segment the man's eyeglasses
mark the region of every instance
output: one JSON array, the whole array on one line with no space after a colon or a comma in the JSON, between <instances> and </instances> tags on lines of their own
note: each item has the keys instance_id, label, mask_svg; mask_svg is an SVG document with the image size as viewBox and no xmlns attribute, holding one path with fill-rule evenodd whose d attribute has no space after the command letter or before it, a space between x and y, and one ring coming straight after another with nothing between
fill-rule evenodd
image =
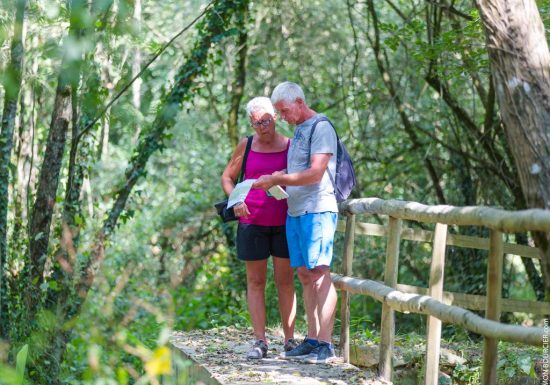
<instances>
[{"instance_id":1,"label":"man's eyeglasses","mask_svg":"<svg viewBox=\"0 0 550 385\"><path fill-rule=\"evenodd\" d=\"M273 118L266 118L268 119L264 119L254 122L251 123L253 127L259 128L260 127L265 127L269 125L273 122Z\"/></svg>"}]
</instances>

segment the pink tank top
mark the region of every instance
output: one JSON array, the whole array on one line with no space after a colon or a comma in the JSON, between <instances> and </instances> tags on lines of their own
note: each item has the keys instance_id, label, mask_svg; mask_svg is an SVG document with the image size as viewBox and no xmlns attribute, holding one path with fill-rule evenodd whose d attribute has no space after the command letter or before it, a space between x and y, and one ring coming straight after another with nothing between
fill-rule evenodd
<instances>
[{"instance_id":1,"label":"pink tank top","mask_svg":"<svg viewBox=\"0 0 550 385\"><path fill-rule=\"evenodd\" d=\"M267 196L266 192L260 189L251 189L245 201L250 213L246 218L240 217L240 223L252 224L263 226L280 226L285 225L287 210L287 203L286 199L280 200ZM290 139L285 150L278 152L270 153L258 152L251 150L248 155L245 171L244 179L256 179L263 175L271 175L273 172L282 170L287 168L287 156Z\"/></svg>"}]
</instances>

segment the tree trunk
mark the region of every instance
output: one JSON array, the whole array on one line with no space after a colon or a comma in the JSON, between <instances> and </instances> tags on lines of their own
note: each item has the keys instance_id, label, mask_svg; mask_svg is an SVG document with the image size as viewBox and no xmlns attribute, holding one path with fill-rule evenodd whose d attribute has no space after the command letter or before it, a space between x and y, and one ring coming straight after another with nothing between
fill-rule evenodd
<instances>
[{"instance_id":1,"label":"tree trunk","mask_svg":"<svg viewBox=\"0 0 550 385\"><path fill-rule=\"evenodd\" d=\"M26 0L17 0L14 30L14 34L11 47L11 59L4 77L4 85L5 95L4 106L1 125L0 142L0 336L4 337L6 329L6 316L7 306L5 267L7 255L7 230L9 171L10 161L13 143L13 133L15 125L17 106L21 85L24 52L23 41L23 26L26 3Z\"/></svg>"},{"instance_id":2,"label":"tree trunk","mask_svg":"<svg viewBox=\"0 0 550 385\"><path fill-rule=\"evenodd\" d=\"M248 34L245 26L247 14L246 4L243 4L239 18L238 27L240 30L237 43L238 44L237 59L235 65L235 70L234 77L231 88L231 94L230 109L227 123L229 140L233 148L236 147L238 142L238 119L241 100L244 92L244 88L246 80L246 72L247 44Z\"/></svg>"},{"instance_id":3,"label":"tree trunk","mask_svg":"<svg viewBox=\"0 0 550 385\"><path fill-rule=\"evenodd\" d=\"M543 25L535 0L476 0L486 35L486 42L498 101L508 140L516 163L525 200L529 208L550 208L550 55ZM550 298L550 233L534 233L533 237L537 245L544 253L541 261L546 297Z\"/></svg>"},{"instance_id":4,"label":"tree trunk","mask_svg":"<svg viewBox=\"0 0 550 385\"><path fill-rule=\"evenodd\" d=\"M70 95L70 85L59 84L56 93L54 108L43 162L41 168L35 202L33 208L30 231L30 264L29 268L30 278L33 284L35 292L29 297L37 300L38 288L42 282L44 265L49 241L50 226L55 203L60 171L64 152L67 130L70 120L71 110Z\"/></svg>"},{"instance_id":5,"label":"tree trunk","mask_svg":"<svg viewBox=\"0 0 550 385\"><path fill-rule=\"evenodd\" d=\"M72 43L68 38L64 46L65 50L58 78L54 107L45 151L40 171L36 196L31 218L29 248L30 246L30 259L27 266L28 290L25 303L28 307L30 316L33 317L41 298L40 286L43 281L43 276L49 242L50 229L56 198L68 129L72 113L71 90L79 79L81 58L72 59L69 51ZM86 0L71 0L71 21L69 36L75 39L81 39L82 22L86 8Z\"/></svg>"},{"instance_id":6,"label":"tree trunk","mask_svg":"<svg viewBox=\"0 0 550 385\"><path fill-rule=\"evenodd\" d=\"M132 85L132 104L136 111L138 118L138 122L132 143L137 143L141 130L141 89L142 79L138 77ZM138 36L142 35L141 34L142 7L141 0L134 0L134 11L133 18ZM135 47L132 63L132 78L138 75L141 70L141 51L139 47Z\"/></svg>"}]
</instances>

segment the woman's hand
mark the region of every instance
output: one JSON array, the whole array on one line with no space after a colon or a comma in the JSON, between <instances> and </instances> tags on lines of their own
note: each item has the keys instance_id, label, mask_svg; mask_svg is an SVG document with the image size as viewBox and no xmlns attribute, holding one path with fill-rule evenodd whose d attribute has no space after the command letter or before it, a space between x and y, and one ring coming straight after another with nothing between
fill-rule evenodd
<instances>
[{"instance_id":1,"label":"woman's hand","mask_svg":"<svg viewBox=\"0 0 550 385\"><path fill-rule=\"evenodd\" d=\"M234 212L236 217L246 217L251 214L250 213L247 206L244 202L243 202L233 206Z\"/></svg>"}]
</instances>

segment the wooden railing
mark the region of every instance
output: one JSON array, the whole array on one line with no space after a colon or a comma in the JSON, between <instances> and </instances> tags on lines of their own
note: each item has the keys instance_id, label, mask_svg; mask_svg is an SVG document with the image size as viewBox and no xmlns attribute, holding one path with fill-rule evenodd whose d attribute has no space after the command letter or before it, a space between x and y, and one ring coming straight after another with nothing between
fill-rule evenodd
<instances>
[{"instance_id":1,"label":"wooden railing","mask_svg":"<svg viewBox=\"0 0 550 385\"><path fill-rule=\"evenodd\" d=\"M349 363L349 293L371 296L382 303L381 336L378 374L385 380L392 381L392 357L395 333L395 323L394 310L428 315L425 374L425 385L438 385L441 330L441 321L458 325L484 336L483 385L495 385L497 380L497 345L499 340L542 346L544 328L501 324L499 320L501 311L541 314L550 314L550 302L501 299L503 261L505 253L534 258L542 258L538 248L504 242L502 233L517 233L529 231L550 232L550 211L535 209L514 212L484 207L428 206L419 203L371 198L346 201L340 204L340 213L347 216L345 224L339 222L338 231L345 231L342 271L343 275L332 274L334 285L342 291L341 300L341 343L344 360ZM447 292L443 291L446 245L488 250L487 279L487 296L482 296ZM429 289L398 284L399 253L401 240L408 240L433 243L429 282ZM355 234L387 237L384 283L352 277ZM448 225L463 226L481 226L489 229L490 237L486 238L448 234ZM387 226L365 223L356 223L356 214L376 214L390 217ZM403 220L407 220L435 224L435 232L403 227ZM485 310L485 319L479 316L465 309Z\"/></svg>"}]
</instances>

